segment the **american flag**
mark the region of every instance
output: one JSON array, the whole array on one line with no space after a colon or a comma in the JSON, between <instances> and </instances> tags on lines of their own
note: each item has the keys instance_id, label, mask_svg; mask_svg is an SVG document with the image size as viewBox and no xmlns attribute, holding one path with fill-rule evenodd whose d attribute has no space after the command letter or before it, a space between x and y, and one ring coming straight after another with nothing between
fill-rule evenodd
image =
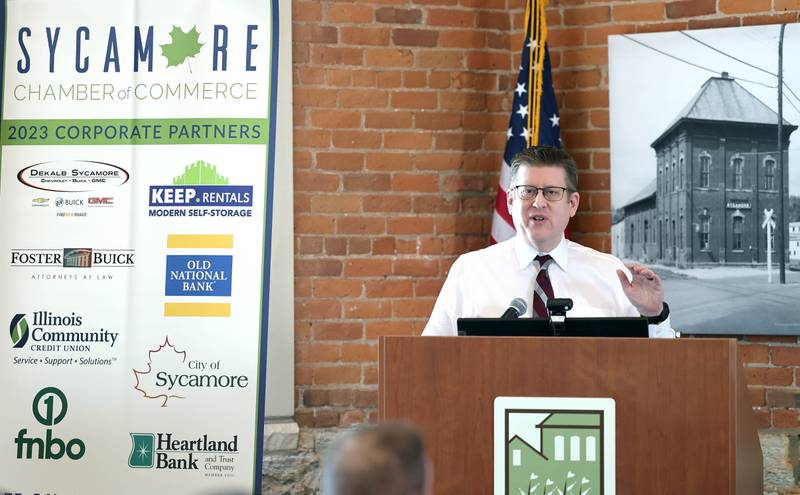
<instances>
[{"instance_id":1,"label":"american flag","mask_svg":"<svg viewBox=\"0 0 800 495\"><path fill-rule=\"evenodd\" d=\"M492 225L492 242L496 243L514 237L515 231L511 217L508 212L506 194L509 185L510 163L515 154L527 147L537 145L561 146L559 127L559 116L552 83L550 59L546 43L547 33L544 13L546 0L528 0L525 14L526 34L522 51L520 70L515 90L506 143Z\"/></svg>"}]
</instances>

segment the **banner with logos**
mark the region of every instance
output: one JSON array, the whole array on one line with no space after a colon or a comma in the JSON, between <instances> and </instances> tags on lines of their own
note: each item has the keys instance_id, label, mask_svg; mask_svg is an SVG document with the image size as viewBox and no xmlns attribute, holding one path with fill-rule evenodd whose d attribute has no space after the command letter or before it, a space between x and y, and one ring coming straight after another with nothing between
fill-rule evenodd
<instances>
[{"instance_id":1,"label":"banner with logos","mask_svg":"<svg viewBox=\"0 0 800 495\"><path fill-rule=\"evenodd\" d=\"M263 0L6 0L1 12L4 27L0 179L0 262L0 317L8 331L0 346L0 387L3 393L0 433L0 493L116 494L260 493L271 227L277 54L277 3Z\"/></svg>"}]
</instances>

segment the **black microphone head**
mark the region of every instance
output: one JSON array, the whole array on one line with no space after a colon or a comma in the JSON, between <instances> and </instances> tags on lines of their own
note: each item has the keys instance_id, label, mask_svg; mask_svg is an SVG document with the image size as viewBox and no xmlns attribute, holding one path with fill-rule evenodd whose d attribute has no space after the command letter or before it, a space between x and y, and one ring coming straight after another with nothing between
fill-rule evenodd
<instances>
[{"instance_id":1,"label":"black microphone head","mask_svg":"<svg viewBox=\"0 0 800 495\"><path fill-rule=\"evenodd\" d=\"M527 310L527 304L525 300L521 298L516 298L511 301L509 306L517 311L520 316L525 314Z\"/></svg>"},{"instance_id":2,"label":"black microphone head","mask_svg":"<svg viewBox=\"0 0 800 495\"><path fill-rule=\"evenodd\" d=\"M527 305L525 301L521 298L516 298L511 301L509 307L505 311L500 317L500 319L514 319L518 318L522 315L527 311Z\"/></svg>"}]
</instances>

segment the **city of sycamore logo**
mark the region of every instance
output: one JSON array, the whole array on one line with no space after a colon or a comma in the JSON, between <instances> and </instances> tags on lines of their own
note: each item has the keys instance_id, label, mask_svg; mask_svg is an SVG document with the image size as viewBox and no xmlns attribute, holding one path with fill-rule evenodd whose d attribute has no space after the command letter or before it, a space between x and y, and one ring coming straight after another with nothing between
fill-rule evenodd
<instances>
[{"instance_id":1,"label":"city of sycamore logo","mask_svg":"<svg viewBox=\"0 0 800 495\"><path fill-rule=\"evenodd\" d=\"M149 186L149 217L173 217L177 216L204 217L252 217L253 186L229 185L229 178L218 174L216 166L201 160L186 166L183 174L174 178L171 185L163 185Z\"/></svg>"},{"instance_id":2,"label":"city of sycamore logo","mask_svg":"<svg viewBox=\"0 0 800 495\"><path fill-rule=\"evenodd\" d=\"M494 430L495 458L494 495L613 495L615 491L615 403L611 398L496 397L494 405Z\"/></svg>"},{"instance_id":3,"label":"city of sycamore logo","mask_svg":"<svg viewBox=\"0 0 800 495\"><path fill-rule=\"evenodd\" d=\"M241 375L221 372L221 360L209 361L187 358L187 351L177 349L167 336L162 343L155 349L148 351L147 366L142 370L133 370L135 381L134 389L142 394L144 398L161 401L161 407L167 407L170 399L185 399L193 390L202 389L230 389L234 390L247 388L250 379L245 375Z\"/></svg>"}]
</instances>

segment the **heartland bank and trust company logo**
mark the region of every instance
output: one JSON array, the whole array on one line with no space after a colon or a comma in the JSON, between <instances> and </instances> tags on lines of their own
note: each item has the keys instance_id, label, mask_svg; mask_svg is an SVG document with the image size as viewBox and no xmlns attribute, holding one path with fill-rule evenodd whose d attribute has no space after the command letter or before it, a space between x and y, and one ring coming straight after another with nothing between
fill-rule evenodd
<instances>
[{"instance_id":1,"label":"heartland bank and trust company logo","mask_svg":"<svg viewBox=\"0 0 800 495\"><path fill-rule=\"evenodd\" d=\"M206 434L193 438L186 439L172 433L163 433L130 433L131 441L131 450L128 460L128 467L136 469L148 469L189 472L200 472L206 477L214 478L233 477L239 460L238 435L222 439L215 439Z\"/></svg>"}]
</instances>

